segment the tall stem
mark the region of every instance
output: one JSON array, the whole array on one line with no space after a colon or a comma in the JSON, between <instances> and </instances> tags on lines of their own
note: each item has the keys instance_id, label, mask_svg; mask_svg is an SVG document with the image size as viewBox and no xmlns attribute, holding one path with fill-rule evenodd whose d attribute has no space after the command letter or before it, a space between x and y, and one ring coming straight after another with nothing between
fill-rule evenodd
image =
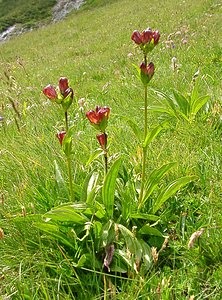
<instances>
[{"instance_id":1,"label":"tall stem","mask_svg":"<svg viewBox=\"0 0 222 300\"><path fill-rule=\"evenodd\" d=\"M67 163L68 176L69 182L70 198L71 201L75 200L74 199L73 183L72 176L71 161L70 154L68 155L66 155ZM68 122L68 113L69 112L65 111L65 123L66 133L67 133L69 129Z\"/></svg>"},{"instance_id":2,"label":"tall stem","mask_svg":"<svg viewBox=\"0 0 222 300\"><path fill-rule=\"evenodd\" d=\"M65 111L65 128L67 133L69 128L68 123L68 113L69 112Z\"/></svg>"},{"instance_id":3,"label":"tall stem","mask_svg":"<svg viewBox=\"0 0 222 300\"><path fill-rule=\"evenodd\" d=\"M139 196L138 209L140 209L142 204L144 190L145 180L146 163L147 151L148 146L144 146L146 147L143 147L142 166L141 184L140 194ZM147 108L148 104L147 89L147 85L145 85L144 88L144 142L145 140L147 135L148 127L148 116L147 114L148 110Z\"/></svg>"},{"instance_id":4,"label":"tall stem","mask_svg":"<svg viewBox=\"0 0 222 300\"><path fill-rule=\"evenodd\" d=\"M107 150L105 150L104 153L104 166L105 176L107 174L108 170L108 159Z\"/></svg>"}]
</instances>

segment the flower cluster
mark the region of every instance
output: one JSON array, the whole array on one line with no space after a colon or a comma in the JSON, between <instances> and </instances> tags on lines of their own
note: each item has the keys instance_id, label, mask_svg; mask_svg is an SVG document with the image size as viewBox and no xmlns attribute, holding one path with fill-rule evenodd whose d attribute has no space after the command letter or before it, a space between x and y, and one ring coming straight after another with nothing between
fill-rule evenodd
<instances>
[{"instance_id":1,"label":"flower cluster","mask_svg":"<svg viewBox=\"0 0 222 300\"><path fill-rule=\"evenodd\" d=\"M108 123L108 119L110 114L110 108L108 107L102 107L96 106L95 112L94 110L87 111L86 116L90 122L97 130L101 131L101 133L96 136L99 143L101 147L104 151L106 151L107 141L107 135L105 132Z\"/></svg>"},{"instance_id":2,"label":"flower cluster","mask_svg":"<svg viewBox=\"0 0 222 300\"><path fill-rule=\"evenodd\" d=\"M152 29L150 28L146 28L148 29L142 31L141 33L137 30L134 31L131 37L131 38L136 44L140 46L140 47L144 53L145 54L146 54L154 49L153 48L157 45L159 41L160 35L158 30L152 31Z\"/></svg>"},{"instance_id":3,"label":"flower cluster","mask_svg":"<svg viewBox=\"0 0 222 300\"><path fill-rule=\"evenodd\" d=\"M137 30L135 30L132 34L131 38L140 48L143 52L144 56L144 60L140 65L139 71L139 75L141 80L145 87L148 84L152 77L153 77L155 68L153 63L151 61L148 65L147 60L147 56L148 52L152 51L154 47L158 44L160 38L160 34L158 30L153 31L151 30L153 29L149 28L147 29L142 31L141 33Z\"/></svg>"},{"instance_id":4,"label":"flower cluster","mask_svg":"<svg viewBox=\"0 0 222 300\"><path fill-rule=\"evenodd\" d=\"M43 90L43 92L48 99L62 105L65 111L67 111L71 104L72 104L73 100L74 93L72 88L69 87L68 80L66 77L61 77L59 80L58 87L56 88L52 85L50 84L46 86Z\"/></svg>"},{"instance_id":5,"label":"flower cluster","mask_svg":"<svg viewBox=\"0 0 222 300\"><path fill-rule=\"evenodd\" d=\"M110 114L110 108L108 107L103 107L96 106L95 112L94 110L87 111L86 116L92 125L97 129L104 133L108 123L108 119Z\"/></svg>"}]
</instances>

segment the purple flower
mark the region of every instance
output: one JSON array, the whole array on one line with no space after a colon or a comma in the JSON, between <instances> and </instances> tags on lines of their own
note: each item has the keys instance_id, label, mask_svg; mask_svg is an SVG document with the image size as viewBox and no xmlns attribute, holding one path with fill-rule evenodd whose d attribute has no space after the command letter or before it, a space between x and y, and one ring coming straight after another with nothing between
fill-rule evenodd
<instances>
[{"instance_id":1,"label":"purple flower","mask_svg":"<svg viewBox=\"0 0 222 300\"><path fill-rule=\"evenodd\" d=\"M53 86L49 84L49 85L46 86L43 90L43 92L48 99L52 100L56 100L58 96L56 91L54 87Z\"/></svg>"},{"instance_id":2,"label":"purple flower","mask_svg":"<svg viewBox=\"0 0 222 300\"><path fill-rule=\"evenodd\" d=\"M98 106L96 106L96 110L91 110L86 113L86 116L90 122L95 128L100 130L104 133L107 126L108 120L110 113L110 108L108 107L104 107L102 108Z\"/></svg>"},{"instance_id":3,"label":"purple flower","mask_svg":"<svg viewBox=\"0 0 222 300\"><path fill-rule=\"evenodd\" d=\"M102 134L97 134L96 136L99 143L102 149L105 151L107 146L107 134L105 133L100 133Z\"/></svg>"},{"instance_id":4,"label":"purple flower","mask_svg":"<svg viewBox=\"0 0 222 300\"><path fill-rule=\"evenodd\" d=\"M61 146L62 144L63 140L66 134L66 132L64 131L60 131L62 132L58 132L56 136L58 139L60 143Z\"/></svg>"}]
</instances>

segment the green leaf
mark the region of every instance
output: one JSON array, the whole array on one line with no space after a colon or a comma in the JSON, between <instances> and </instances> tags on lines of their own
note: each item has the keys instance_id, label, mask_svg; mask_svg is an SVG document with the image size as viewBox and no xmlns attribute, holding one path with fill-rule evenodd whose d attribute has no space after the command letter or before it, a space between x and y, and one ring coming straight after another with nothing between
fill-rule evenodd
<instances>
[{"instance_id":1,"label":"green leaf","mask_svg":"<svg viewBox=\"0 0 222 300\"><path fill-rule=\"evenodd\" d=\"M194 101L193 102L191 107L191 111L192 117L196 117L195 116L200 109L206 104L210 97L211 96L206 95L205 96L199 97Z\"/></svg>"},{"instance_id":2,"label":"green leaf","mask_svg":"<svg viewBox=\"0 0 222 300\"><path fill-rule=\"evenodd\" d=\"M142 141L142 138L143 134L140 127L131 119L127 119L127 122L130 127L135 135L138 139L140 141Z\"/></svg>"},{"instance_id":3,"label":"green leaf","mask_svg":"<svg viewBox=\"0 0 222 300\"><path fill-rule=\"evenodd\" d=\"M145 266L144 271L148 271L152 265L153 259L150 247L145 241L141 239L140 241L139 239L140 244L142 248L142 258Z\"/></svg>"},{"instance_id":4,"label":"green leaf","mask_svg":"<svg viewBox=\"0 0 222 300\"><path fill-rule=\"evenodd\" d=\"M54 160L55 174L56 181L60 189L61 188L65 188L65 183L64 178L63 178L59 167L56 161L57 160Z\"/></svg>"},{"instance_id":5,"label":"green leaf","mask_svg":"<svg viewBox=\"0 0 222 300\"><path fill-rule=\"evenodd\" d=\"M45 218L49 218L53 220L64 222L73 222L77 224L84 224L84 223L89 221L89 220L85 215L80 212L78 213L77 211L79 210L77 206L75 205L69 205L65 206L61 206L54 209L48 212L44 215Z\"/></svg>"},{"instance_id":6,"label":"green leaf","mask_svg":"<svg viewBox=\"0 0 222 300\"><path fill-rule=\"evenodd\" d=\"M143 144L143 147L146 148L154 139L163 129L167 127L168 123L168 121L166 121L162 123L157 126L152 130L147 133L147 135Z\"/></svg>"},{"instance_id":7,"label":"green leaf","mask_svg":"<svg viewBox=\"0 0 222 300\"><path fill-rule=\"evenodd\" d=\"M35 223L34 226L39 229L48 234L49 236L50 237L57 240L70 247L70 248L74 248L74 243L70 242L70 238L66 238L68 237L64 234L60 232L59 227L60 226L52 224L46 223L42 223L38 222L40 223Z\"/></svg>"},{"instance_id":8,"label":"green leaf","mask_svg":"<svg viewBox=\"0 0 222 300\"><path fill-rule=\"evenodd\" d=\"M97 183L99 175L99 174L93 171L94 172L89 173L85 179L83 185L82 193L81 197L81 201L90 204L92 203L94 198L97 187Z\"/></svg>"},{"instance_id":9,"label":"green leaf","mask_svg":"<svg viewBox=\"0 0 222 300\"><path fill-rule=\"evenodd\" d=\"M154 203L153 207L152 208L152 213L154 213L155 214L161 207L165 202L167 200L172 196L180 189L192 181L196 180L199 177L195 176L186 176L177 179L172 182L164 189L163 189Z\"/></svg>"},{"instance_id":10,"label":"green leaf","mask_svg":"<svg viewBox=\"0 0 222 300\"><path fill-rule=\"evenodd\" d=\"M103 155L104 151L102 149L98 149L94 151L90 156L86 164L86 167L90 165L92 162L93 161L102 155Z\"/></svg>"},{"instance_id":11,"label":"green leaf","mask_svg":"<svg viewBox=\"0 0 222 300\"><path fill-rule=\"evenodd\" d=\"M62 149L66 156L66 157L70 157L70 156L72 152L72 130L68 130L68 132L66 133L62 143Z\"/></svg>"},{"instance_id":12,"label":"green leaf","mask_svg":"<svg viewBox=\"0 0 222 300\"><path fill-rule=\"evenodd\" d=\"M114 224L112 220L109 220L103 227L101 231L101 243L102 247L107 247L105 246L112 244L115 239L115 235Z\"/></svg>"},{"instance_id":13,"label":"green leaf","mask_svg":"<svg viewBox=\"0 0 222 300\"><path fill-rule=\"evenodd\" d=\"M156 236L163 237L165 237L159 230L153 227L152 227L148 224L147 224L143 226L139 231L140 234L144 234Z\"/></svg>"},{"instance_id":14,"label":"green leaf","mask_svg":"<svg viewBox=\"0 0 222 300\"><path fill-rule=\"evenodd\" d=\"M177 104L178 104L178 107L182 113L186 116L188 116L190 111L190 104L188 99L187 99L181 94L175 90L173 90L173 94Z\"/></svg>"},{"instance_id":15,"label":"green leaf","mask_svg":"<svg viewBox=\"0 0 222 300\"><path fill-rule=\"evenodd\" d=\"M171 116L175 117L174 111L173 113L172 110L168 108L159 106L150 106L149 108L148 106L148 110L152 112L166 113L167 114Z\"/></svg>"},{"instance_id":16,"label":"green leaf","mask_svg":"<svg viewBox=\"0 0 222 300\"><path fill-rule=\"evenodd\" d=\"M105 178L104 184L102 188L102 195L103 203L106 209L107 215L108 218L112 218L113 216L114 196L115 192L115 186L118 173L122 160L120 157L118 160L116 160L108 172Z\"/></svg>"},{"instance_id":17,"label":"green leaf","mask_svg":"<svg viewBox=\"0 0 222 300\"><path fill-rule=\"evenodd\" d=\"M141 208L151 195L153 192L157 187L161 179L166 175L169 170L173 168L176 164L177 163L169 163L162 166L158 169L156 169L149 175L148 179L145 184L144 193L143 200L142 198L141 204L139 208Z\"/></svg>"},{"instance_id":18,"label":"green leaf","mask_svg":"<svg viewBox=\"0 0 222 300\"><path fill-rule=\"evenodd\" d=\"M130 218L135 219L140 219L153 221L157 221L159 220L159 216L149 214L141 213L133 213L135 214L131 214L130 217Z\"/></svg>"},{"instance_id":19,"label":"green leaf","mask_svg":"<svg viewBox=\"0 0 222 300\"><path fill-rule=\"evenodd\" d=\"M142 249L139 242L138 241L133 232L132 232L127 228L121 224L117 224L120 231L125 241L126 245L128 249L131 253L132 254L136 255L137 259L139 259L140 261L142 254Z\"/></svg>"}]
</instances>

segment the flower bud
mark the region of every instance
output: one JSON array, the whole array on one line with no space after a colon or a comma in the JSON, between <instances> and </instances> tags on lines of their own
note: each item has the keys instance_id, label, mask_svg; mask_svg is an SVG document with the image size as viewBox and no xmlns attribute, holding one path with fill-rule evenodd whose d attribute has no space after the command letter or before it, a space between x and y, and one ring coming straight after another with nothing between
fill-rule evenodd
<instances>
[{"instance_id":1,"label":"flower bud","mask_svg":"<svg viewBox=\"0 0 222 300\"><path fill-rule=\"evenodd\" d=\"M50 85L47 85L43 90L43 94L44 92L45 96L49 97L47 98L51 100L56 100L58 96L56 91L54 87L53 86L49 84Z\"/></svg>"},{"instance_id":2,"label":"flower bud","mask_svg":"<svg viewBox=\"0 0 222 300\"><path fill-rule=\"evenodd\" d=\"M132 35L131 38L136 44L140 45L142 42L141 35L138 30L135 30Z\"/></svg>"},{"instance_id":3,"label":"flower bud","mask_svg":"<svg viewBox=\"0 0 222 300\"><path fill-rule=\"evenodd\" d=\"M61 77L59 80L59 89L62 95L64 95L65 91L69 88L68 81L69 80L65 77Z\"/></svg>"},{"instance_id":4,"label":"flower bud","mask_svg":"<svg viewBox=\"0 0 222 300\"><path fill-rule=\"evenodd\" d=\"M103 134L97 134L96 136L99 143L102 149L105 151L107 146L107 137L108 137L106 133L101 133Z\"/></svg>"},{"instance_id":5,"label":"flower bud","mask_svg":"<svg viewBox=\"0 0 222 300\"><path fill-rule=\"evenodd\" d=\"M72 88L67 88L64 93L64 98L65 98L69 95L72 100L73 100L74 93Z\"/></svg>"},{"instance_id":6,"label":"flower bud","mask_svg":"<svg viewBox=\"0 0 222 300\"><path fill-rule=\"evenodd\" d=\"M140 65L140 76L141 80L145 86L146 85L147 85L151 79L153 77L155 68L153 63L151 61L148 66L144 63L146 62L142 62Z\"/></svg>"},{"instance_id":7,"label":"flower bud","mask_svg":"<svg viewBox=\"0 0 222 300\"><path fill-rule=\"evenodd\" d=\"M62 132L57 133L56 137L57 137L60 143L61 146L63 141L63 140L66 134L66 132L64 131L60 131Z\"/></svg>"},{"instance_id":8,"label":"flower bud","mask_svg":"<svg viewBox=\"0 0 222 300\"><path fill-rule=\"evenodd\" d=\"M156 46L158 43L160 36L160 34L158 30L155 30L153 33L154 45Z\"/></svg>"}]
</instances>

